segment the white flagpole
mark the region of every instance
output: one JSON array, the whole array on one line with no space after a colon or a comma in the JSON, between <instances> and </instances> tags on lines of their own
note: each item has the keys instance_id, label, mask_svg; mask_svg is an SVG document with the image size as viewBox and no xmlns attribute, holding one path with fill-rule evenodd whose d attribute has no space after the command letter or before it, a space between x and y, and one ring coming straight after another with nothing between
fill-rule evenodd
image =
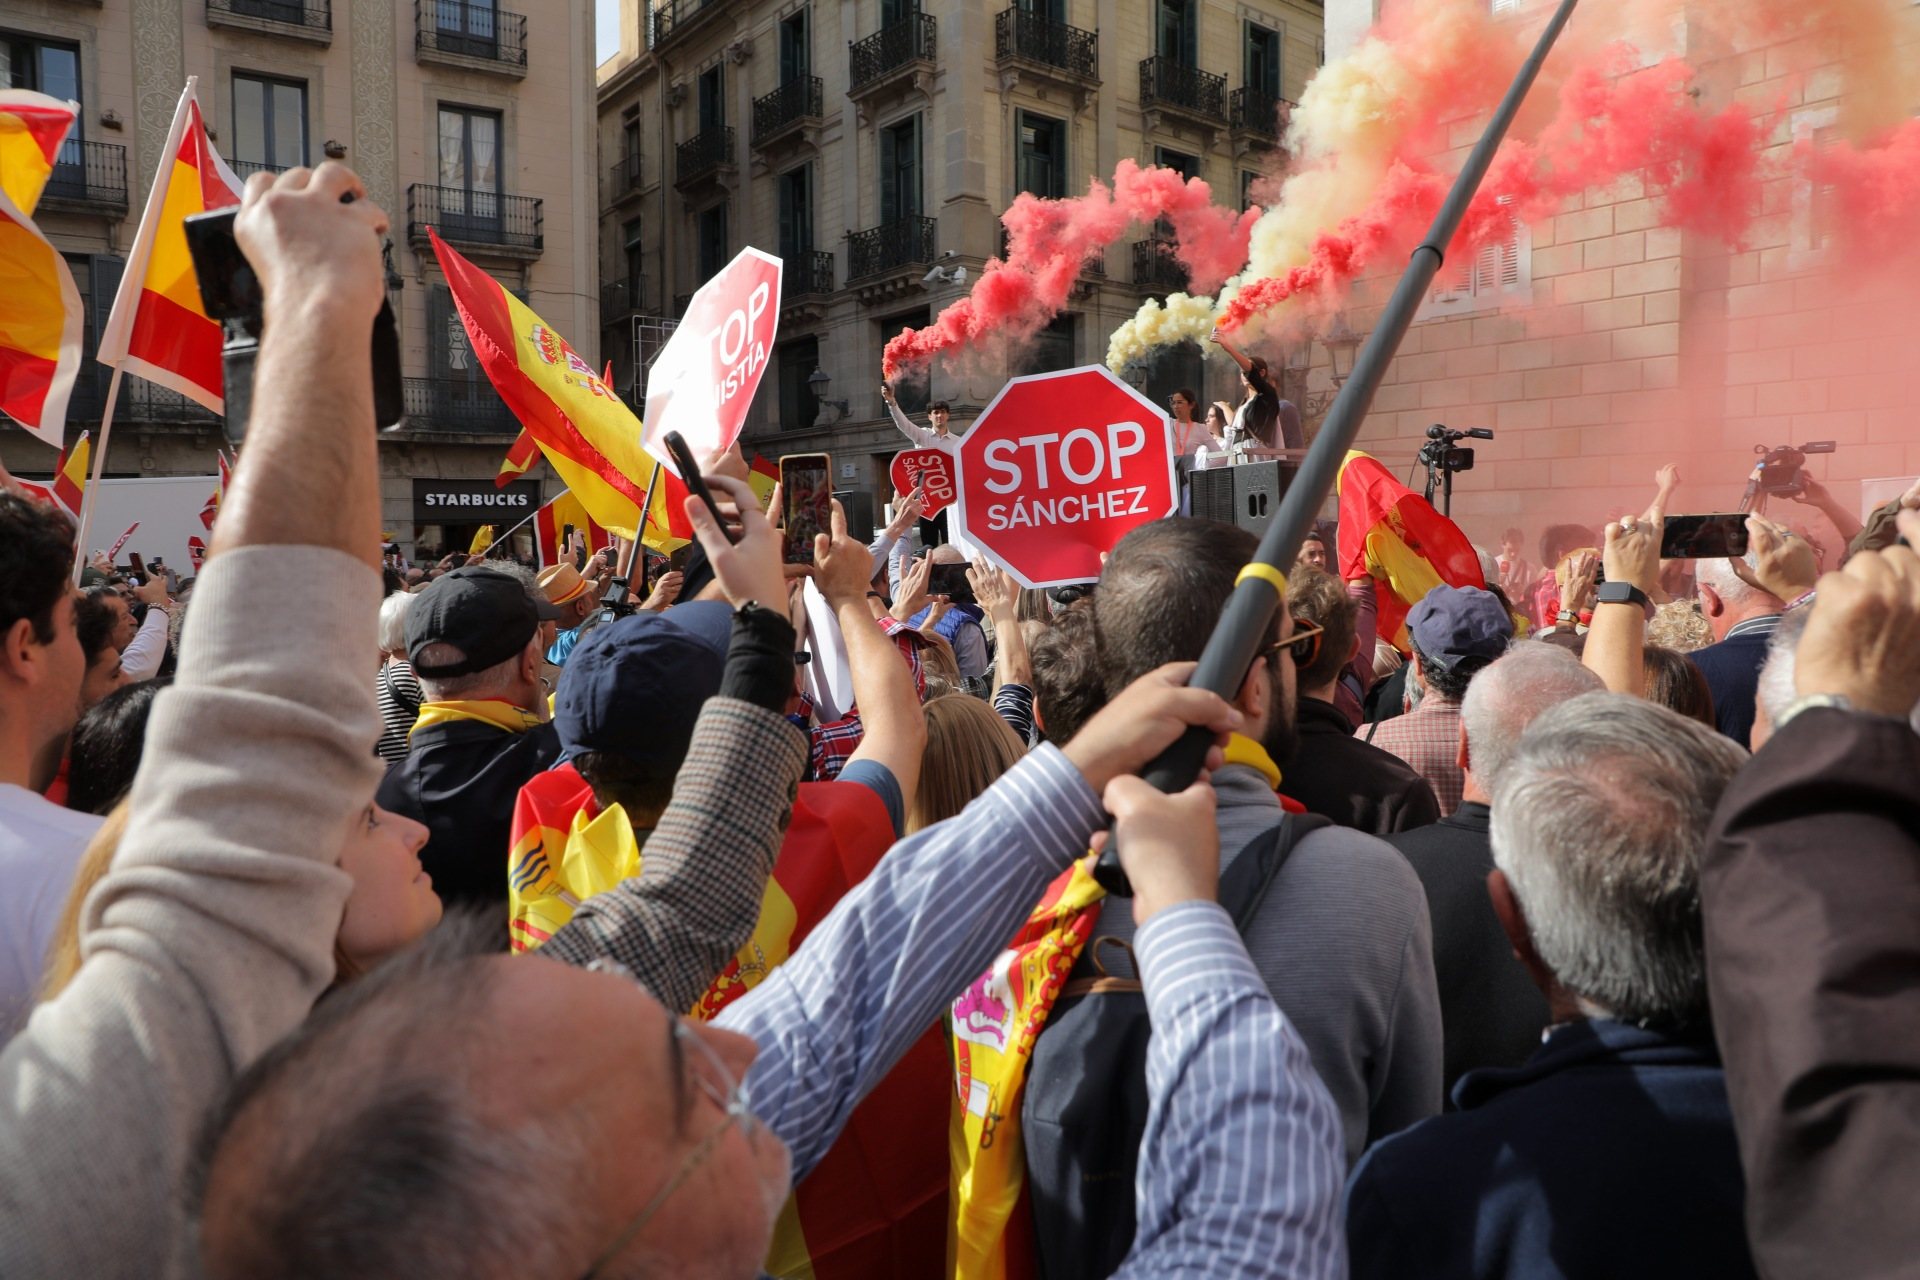
<instances>
[{"instance_id":1,"label":"white flagpole","mask_svg":"<svg viewBox=\"0 0 1920 1280\"><path fill-rule=\"evenodd\" d=\"M91 473L87 486L83 494L72 581L78 586L87 561L89 536L111 433L112 424L122 377L121 369L114 366L107 394L98 444L93 451Z\"/></svg>"}]
</instances>

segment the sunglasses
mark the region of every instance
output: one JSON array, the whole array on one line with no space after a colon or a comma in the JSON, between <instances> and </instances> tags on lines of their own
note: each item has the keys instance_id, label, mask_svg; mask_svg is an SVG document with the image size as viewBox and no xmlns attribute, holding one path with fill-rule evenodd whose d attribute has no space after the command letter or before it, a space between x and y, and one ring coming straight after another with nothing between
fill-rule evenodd
<instances>
[{"instance_id":1,"label":"sunglasses","mask_svg":"<svg viewBox=\"0 0 1920 1280\"><path fill-rule=\"evenodd\" d=\"M1314 624L1296 622L1292 632L1289 636L1262 649L1258 656L1262 658L1268 657L1283 649L1288 650L1297 669L1312 665L1319 653L1325 628Z\"/></svg>"}]
</instances>

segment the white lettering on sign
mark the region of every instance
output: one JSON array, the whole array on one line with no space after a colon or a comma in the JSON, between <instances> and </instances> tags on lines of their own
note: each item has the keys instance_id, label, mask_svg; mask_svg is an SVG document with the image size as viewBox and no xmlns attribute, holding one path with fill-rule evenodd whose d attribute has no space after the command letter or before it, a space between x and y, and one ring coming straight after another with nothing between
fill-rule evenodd
<instances>
[{"instance_id":1,"label":"white lettering on sign","mask_svg":"<svg viewBox=\"0 0 1920 1280\"><path fill-rule=\"evenodd\" d=\"M766 344L753 338L755 327L768 308L771 295L770 284L763 282L750 293L746 306L730 312L716 333L708 336L715 345L721 364L727 367L725 375L716 388L716 401L722 406L739 393L767 360Z\"/></svg>"},{"instance_id":2,"label":"white lettering on sign","mask_svg":"<svg viewBox=\"0 0 1920 1280\"><path fill-rule=\"evenodd\" d=\"M1143 452L1146 432L1137 422L1123 421L1108 425L1102 435L1084 427L1070 432L1063 438L1057 433L1022 436L1016 440L996 440L986 445L981 457L995 477L983 481L986 488L995 494L1008 494L1019 490L1044 491L1052 488L1055 472L1073 485L1084 485L1098 480L1104 470L1114 482L1122 478L1124 458ZM1022 449L1032 454L1034 479L1030 485L1018 459ZM1076 456L1091 459L1085 469L1075 465ZM1050 456L1056 465L1049 469Z\"/></svg>"},{"instance_id":3,"label":"white lettering on sign","mask_svg":"<svg viewBox=\"0 0 1920 1280\"><path fill-rule=\"evenodd\" d=\"M1151 515L1146 498L1146 486L1128 486L1085 494L1067 494L1057 498L1032 498L1005 504L988 504L987 509L987 528L992 531L1070 524L1118 517Z\"/></svg>"},{"instance_id":4,"label":"white lettering on sign","mask_svg":"<svg viewBox=\"0 0 1920 1280\"><path fill-rule=\"evenodd\" d=\"M531 505L530 495L522 492L488 493L448 493L430 492L423 496L422 505L428 507L495 507L524 508Z\"/></svg>"}]
</instances>

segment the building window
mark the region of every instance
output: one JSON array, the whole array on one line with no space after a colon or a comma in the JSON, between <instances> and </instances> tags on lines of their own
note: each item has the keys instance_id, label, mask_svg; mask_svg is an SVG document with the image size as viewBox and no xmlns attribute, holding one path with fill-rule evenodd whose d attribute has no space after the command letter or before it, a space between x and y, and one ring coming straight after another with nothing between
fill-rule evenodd
<instances>
[{"instance_id":1,"label":"building window","mask_svg":"<svg viewBox=\"0 0 1920 1280\"><path fill-rule=\"evenodd\" d=\"M1198 0L1157 0L1156 51L1159 56L1189 67L1197 66L1197 16Z\"/></svg>"},{"instance_id":2,"label":"building window","mask_svg":"<svg viewBox=\"0 0 1920 1280\"><path fill-rule=\"evenodd\" d=\"M1520 0L1489 0L1489 9L1492 14L1499 15L1517 12L1520 6Z\"/></svg>"},{"instance_id":3,"label":"building window","mask_svg":"<svg viewBox=\"0 0 1920 1280\"><path fill-rule=\"evenodd\" d=\"M783 85L808 78L811 74L810 10L803 8L783 19L779 25L779 60L780 80Z\"/></svg>"},{"instance_id":4,"label":"building window","mask_svg":"<svg viewBox=\"0 0 1920 1280\"><path fill-rule=\"evenodd\" d=\"M728 246L727 207L723 203L703 211L699 216L697 242L698 260L696 265L699 277L703 282L718 274L728 264Z\"/></svg>"},{"instance_id":5,"label":"building window","mask_svg":"<svg viewBox=\"0 0 1920 1280\"><path fill-rule=\"evenodd\" d=\"M880 222L886 224L919 216L922 208L921 172L921 116L916 114L880 131Z\"/></svg>"},{"instance_id":6,"label":"building window","mask_svg":"<svg viewBox=\"0 0 1920 1280\"><path fill-rule=\"evenodd\" d=\"M1240 173L1240 208L1243 212L1254 206L1253 188L1255 183L1259 180L1261 175L1256 171L1242 169Z\"/></svg>"},{"instance_id":7,"label":"building window","mask_svg":"<svg viewBox=\"0 0 1920 1280\"><path fill-rule=\"evenodd\" d=\"M920 0L881 0L881 24L883 28L890 27L906 22L918 15L921 10Z\"/></svg>"},{"instance_id":8,"label":"building window","mask_svg":"<svg viewBox=\"0 0 1920 1280\"><path fill-rule=\"evenodd\" d=\"M812 252L814 243L812 196L813 170L810 162L780 175L778 179L778 207L780 256L800 269L804 268L801 258Z\"/></svg>"},{"instance_id":9,"label":"building window","mask_svg":"<svg viewBox=\"0 0 1920 1280\"><path fill-rule=\"evenodd\" d=\"M1075 367L1075 349L1076 317L1068 313L1058 316L1023 345L1014 363L1014 372L1017 376L1058 371Z\"/></svg>"},{"instance_id":10,"label":"building window","mask_svg":"<svg viewBox=\"0 0 1920 1280\"><path fill-rule=\"evenodd\" d=\"M1017 156L1017 181L1020 190L1042 197L1059 198L1066 195L1066 127L1064 121L1019 111L1016 120Z\"/></svg>"},{"instance_id":11,"label":"building window","mask_svg":"<svg viewBox=\"0 0 1920 1280\"><path fill-rule=\"evenodd\" d=\"M0 88L32 90L65 101L81 101L80 59L78 45L0 32ZM83 139L85 112L77 115L56 162L56 170L49 180L50 186L86 192Z\"/></svg>"},{"instance_id":12,"label":"building window","mask_svg":"<svg viewBox=\"0 0 1920 1280\"><path fill-rule=\"evenodd\" d=\"M232 157L240 174L263 169L276 172L308 163L306 83L237 73L233 77L233 128Z\"/></svg>"},{"instance_id":13,"label":"building window","mask_svg":"<svg viewBox=\"0 0 1920 1280\"><path fill-rule=\"evenodd\" d=\"M697 101L699 129L702 133L711 128L723 127L726 122L724 82L724 69L722 65L715 65L700 74L697 81Z\"/></svg>"},{"instance_id":14,"label":"building window","mask_svg":"<svg viewBox=\"0 0 1920 1280\"><path fill-rule=\"evenodd\" d=\"M635 116L622 120L621 153L630 173L637 175L638 164L641 151L639 119Z\"/></svg>"},{"instance_id":15,"label":"building window","mask_svg":"<svg viewBox=\"0 0 1920 1280\"><path fill-rule=\"evenodd\" d=\"M495 3L491 0L432 0L438 49L492 60L498 56L498 35Z\"/></svg>"},{"instance_id":16,"label":"building window","mask_svg":"<svg viewBox=\"0 0 1920 1280\"><path fill-rule=\"evenodd\" d=\"M787 431L804 429L813 426L819 414L820 404L808 379L820 365L818 340L814 337L805 337L781 344L778 348L779 370L779 430Z\"/></svg>"},{"instance_id":17,"label":"building window","mask_svg":"<svg viewBox=\"0 0 1920 1280\"><path fill-rule=\"evenodd\" d=\"M885 343L907 328L918 330L926 328L931 322L931 310L923 308L916 311L888 316L873 325L874 345L871 350L871 366L878 368L881 351ZM902 411L911 415L923 412L931 397L931 378L907 378L900 381L895 388L897 402ZM873 399L874 410L884 417L886 412L877 395Z\"/></svg>"},{"instance_id":18,"label":"building window","mask_svg":"<svg viewBox=\"0 0 1920 1280\"><path fill-rule=\"evenodd\" d=\"M1281 36L1279 32L1253 22L1247 22L1244 71L1244 83L1249 90L1276 98L1284 97L1281 91Z\"/></svg>"},{"instance_id":19,"label":"building window","mask_svg":"<svg viewBox=\"0 0 1920 1280\"><path fill-rule=\"evenodd\" d=\"M1505 236L1486 245L1468 261L1447 273L1442 282L1433 292L1424 315L1428 317L1497 308L1513 296L1526 294L1531 288L1531 237L1529 229L1509 212ZM1501 203L1509 206L1512 200L1503 196Z\"/></svg>"},{"instance_id":20,"label":"building window","mask_svg":"<svg viewBox=\"0 0 1920 1280\"><path fill-rule=\"evenodd\" d=\"M623 244L627 305L637 310L640 304L643 256L642 239L642 220L638 217L623 222Z\"/></svg>"},{"instance_id":21,"label":"building window","mask_svg":"<svg viewBox=\"0 0 1920 1280\"><path fill-rule=\"evenodd\" d=\"M503 123L499 113L443 104L439 109L439 173L443 224L442 233L453 238L488 238L490 228L496 228L500 218L500 141Z\"/></svg>"},{"instance_id":22,"label":"building window","mask_svg":"<svg viewBox=\"0 0 1920 1280\"><path fill-rule=\"evenodd\" d=\"M1154 163L1161 167L1174 170L1184 179L1190 179L1198 175L1199 167L1197 157L1162 147L1155 147Z\"/></svg>"},{"instance_id":23,"label":"building window","mask_svg":"<svg viewBox=\"0 0 1920 1280\"><path fill-rule=\"evenodd\" d=\"M1022 12L1032 14L1052 22L1065 24L1066 20L1066 7L1065 0L1015 0L1015 7Z\"/></svg>"}]
</instances>

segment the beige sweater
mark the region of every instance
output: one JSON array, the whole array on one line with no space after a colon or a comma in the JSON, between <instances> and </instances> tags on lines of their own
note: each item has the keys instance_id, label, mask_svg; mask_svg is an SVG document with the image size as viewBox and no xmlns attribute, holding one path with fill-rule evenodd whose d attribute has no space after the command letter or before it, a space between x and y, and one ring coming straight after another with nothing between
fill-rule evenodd
<instances>
[{"instance_id":1,"label":"beige sweater","mask_svg":"<svg viewBox=\"0 0 1920 1280\"><path fill-rule=\"evenodd\" d=\"M184 1172L206 1114L239 1070L301 1021L333 975L332 946L351 881L334 865L348 831L370 801L379 772L371 749L379 728L369 671L381 579L369 567L342 553L313 547L266 547L223 553L200 576L186 626L176 684L156 702L125 839L111 871L88 898L81 930L85 964L61 998L39 1008L0 1059L0 1275L10 1278L151 1276L191 1270L180 1205Z\"/></svg>"}]
</instances>

